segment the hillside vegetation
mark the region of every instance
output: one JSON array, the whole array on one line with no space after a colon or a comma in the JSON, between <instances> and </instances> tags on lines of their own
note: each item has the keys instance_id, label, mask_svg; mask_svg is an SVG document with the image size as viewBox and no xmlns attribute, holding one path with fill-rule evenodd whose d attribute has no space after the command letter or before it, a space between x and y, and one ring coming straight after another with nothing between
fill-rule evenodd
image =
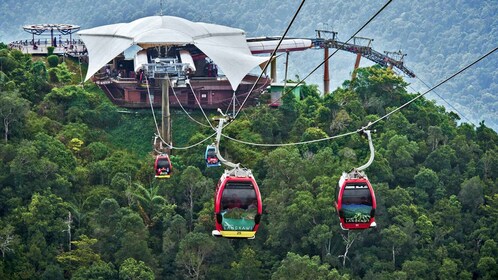
<instances>
[{"instance_id":1,"label":"hillside vegetation","mask_svg":"<svg viewBox=\"0 0 498 280\"><path fill-rule=\"evenodd\" d=\"M495 47L498 40L497 24L498 2L494 0L454 1L426 0L422 1L397 0L392 2L357 35L374 39L371 46L379 52L401 50L406 54L405 65L416 73L417 78L406 78L411 91L424 92L427 88L424 83L433 86ZM68 23L80 25L82 29L109 24L128 22L143 17L160 14L160 0L134 0L124 1L110 0L94 5L94 1L82 0L69 3L62 0L17 1L13 0L0 1L0 41L5 43L21 39L30 39L32 35L22 30L22 25L48 23ZM283 34L302 0L274 1L253 0L249 1L202 0L173 1L165 0L162 7L164 15L176 16L191 20L225 25L240 28L246 31L248 37L267 36L279 36ZM449 110L459 114L463 121L472 123L477 126L483 119L487 126L498 132L498 83L496 71L498 63L498 55L494 55L427 96ZM337 31L339 40L345 41L374 15L388 0L361 1L318 0L306 1L286 37L315 38L315 28ZM289 60L289 77L305 77L323 60L323 50L309 50L304 52L292 53ZM331 58L331 89L337 89L351 74L355 59L353 54L339 52ZM319 84L321 88L323 74L321 68L308 78L308 83ZM284 58L278 60L279 81L284 80ZM361 66L371 66L371 62L363 58ZM41 36L49 38L49 30Z\"/></svg>"},{"instance_id":2,"label":"hillside vegetation","mask_svg":"<svg viewBox=\"0 0 498 280\"><path fill-rule=\"evenodd\" d=\"M326 141L283 147L255 147L224 139L221 146L223 156L253 170L261 190L265 212L255 240L227 240L210 237L214 228L213 203L215 185L223 168L206 168L203 157L205 146L173 151L173 177L163 181L154 179L151 139L155 130L151 114L120 114L96 86L86 83L84 88L71 82L75 76L65 62L51 68L44 60L37 60L0 44L0 118L2 125L0 129L0 279L417 279L496 279L498 275L498 190L498 134L482 123L476 127L465 122L457 124L458 116L423 98L376 124L373 140L376 151L374 163L366 171L377 195L377 228L359 232L341 230L334 206L336 185L341 173L366 162L369 152L367 141L357 134ZM287 94L280 109L272 109L265 105L249 108L223 131L227 136L253 143L294 143L352 132L381 117L414 97L407 89L407 83L387 69L368 67L360 70L353 85L349 81L329 95L320 98L315 85L305 85L300 101ZM212 131L190 121L182 111L173 114L174 142L179 146L191 145L211 135Z\"/></svg>"}]
</instances>

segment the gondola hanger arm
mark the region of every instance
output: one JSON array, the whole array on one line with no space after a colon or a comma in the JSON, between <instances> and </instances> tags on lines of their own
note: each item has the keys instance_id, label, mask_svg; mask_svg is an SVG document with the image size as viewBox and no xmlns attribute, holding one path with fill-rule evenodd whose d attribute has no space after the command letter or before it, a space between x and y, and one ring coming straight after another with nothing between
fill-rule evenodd
<instances>
[{"instance_id":1,"label":"gondola hanger arm","mask_svg":"<svg viewBox=\"0 0 498 280\"><path fill-rule=\"evenodd\" d=\"M370 153L370 157L367 163L355 169L358 171L362 171L369 167L372 163L374 159L375 155L375 152L371 136L371 131L369 130L362 130L363 133L367 136L369 143Z\"/></svg>"},{"instance_id":2,"label":"gondola hanger arm","mask_svg":"<svg viewBox=\"0 0 498 280\"><path fill-rule=\"evenodd\" d=\"M229 167L234 168L239 168L240 164L235 164L231 162L226 160L221 156L219 147L219 143L220 143L223 126L226 121L228 122L231 121L231 118L226 116L219 108L218 111L222 116L221 118L217 118L219 122L216 131L217 132L215 140L216 154L221 163Z\"/></svg>"}]
</instances>

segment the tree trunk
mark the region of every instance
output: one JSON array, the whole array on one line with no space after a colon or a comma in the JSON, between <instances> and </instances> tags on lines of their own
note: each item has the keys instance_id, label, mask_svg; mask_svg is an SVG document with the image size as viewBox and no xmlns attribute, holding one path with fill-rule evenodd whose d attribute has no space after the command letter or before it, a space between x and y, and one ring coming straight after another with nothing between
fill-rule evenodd
<instances>
[{"instance_id":1,"label":"tree trunk","mask_svg":"<svg viewBox=\"0 0 498 280\"><path fill-rule=\"evenodd\" d=\"M345 263L347 258L347 254L348 254L350 248L353 244L357 235L353 234L350 238L350 231L348 231L346 236L343 233L342 237L345 245L345 252L343 253L345 254L338 256L343 258L343 267L345 267Z\"/></svg>"},{"instance_id":2,"label":"tree trunk","mask_svg":"<svg viewBox=\"0 0 498 280\"><path fill-rule=\"evenodd\" d=\"M6 144L8 141L9 125L9 121L8 123L7 119L4 119L4 139Z\"/></svg>"},{"instance_id":3,"label":"tree trunk","mask_svg":"<svg viewBox=\"0 0 498 280\"><path fill-rule=\"evenodd\" d=\"M189 224L189 229L190 233L192 231L193 219L193 213L194 203L193 201L194 193L192 185L189 190L189 217L190 215Z\"/></svg>"}]
</instances>

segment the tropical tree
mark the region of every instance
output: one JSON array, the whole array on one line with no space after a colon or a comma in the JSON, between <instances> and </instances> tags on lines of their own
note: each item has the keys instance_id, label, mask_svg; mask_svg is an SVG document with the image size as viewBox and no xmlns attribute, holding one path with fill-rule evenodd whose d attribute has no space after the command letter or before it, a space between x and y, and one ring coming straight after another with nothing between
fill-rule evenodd
<instances>
[{"instance_id":1,"label":"tropical tree","mask_svg":"<svg viewBox=\"0 0 498 280\"><path fill-rule=\"evenodd\" d=\"M112 263L106 263L102 261L98 261L93 263L90 267L81 267L72 275L71 279L78 280L106 279L118 279L118 274Z\"/></svg>"},{"instance_id":2,"label":"tropical tree","mask_svg":"<svg viewBox=\"0 0 498 280\"><path fill-rule=\"evenodd\" d=\"M181 240L178 253L177 253L175 262L183 277L189 279L204 279L207 269L206 261L211 254L215 246L215 243L211 236L209 236L203 233L190 232Z\"/></svg>"},{"instance_id":3,"label":"tropical tree","mask_svg":"<svg viewBox=\"0 0 498 280\"><path fill-rule=\"evenodd\" d=\"M188 227L190 231L192 230L194 221L195 221L194 215L201 207L203 202L210 197L212 193L208 191L213 188L213 182L209 179L204 177L199 169L194 167L188 166L183 172L180 178L180 185L183 186L183 190L185 199L181 206L181 208L185 209L187 216Z\"/></svg>"},{"instance_id":4,"label":"tropical tree","mask_svg":"<svg viewBox=\"0 0 498 280\"><path fill-rule=\"evenodd\" d=\"M89 267L94 263L100 261L100 256L96 253L95 253L91 247L98 241L85 235L81 235L79 241L71 241L71 244L75 246L77 249L67 251L62 253L57 256L57 260L61 263L66 270L73 272L77 269L84 267Z\"/></svg>"},{"instance_id":5,"label":"tropical tree","mask_svg":"<svg viewBox=\"0 0 498 280\"><path fill-rule=\"evenodd\" d=\"M151 268L146 265L143 261L138 261L132 258L127 258L121 265L119 269L119 280L151 280L155 279L154 274Z\"/></svg>"},{"instance_id":6,"label":"tropical tree","mask_svg":"<svg viewBox=\"0 0 498 280\"><path fill-rule=\"evenodd\" d=\"M13 233L15 228L11 225L6 225L8 226L3 226L0 230L0 250L2 254L2 258L5 258L6 254L13 252L15 252L13 248L17 242L16 237L17 236Z\"/></svg>"},{"instance_id":7,"label":"tropical tree","mask_svg":"<svg viewBox=\"0 0 498 280\"><path fill-rule=\"evenodd\" d=\"M21 97L18 92L14 91L0 91L0 119L3 125L1 127L3 134L5 143L7 143L10 135L16 132L22 127L23 120L24 120L29 110L29 101Z\"/></svg>"},{"instance_id":8,"label":"tropical tree","mask_svg":"<svg viewBox=\"0 0 498 280\"><path fill-rule=\"evenodd\" d=\"M116 229L119 234L118 246L119 246L116 252L114 252L114 256L118 264L122 264L126 259L131 258L142 261L150 267L155 268L157 264L157 262L153 256L151 248L149 248L148 243L150 235L146 227L144 226L143 221L140 216L136 213L125 211L118 224Z\"/></svg>"},{"instance_id":9,"label":"tropical tree","mask_svg":"<svg viewBox=\"0 0 498 280\"><path fill-rule=\"evenodd\" d=\"M235 279L239 280L264 279L261 269L262 261L258 260L257 255L255 251L249 247L245 247L241 252L241 254L239 262L232 262L231 269L235 275Z\"/></svg>"},{"instance_id":10,"label":"tropical tree","mask_svg":"<svg viewBox=\"0 0 498 280\"><path fill-rule=\"evenodd\" d=\"M162 216L168 211L172 212L175 206L167 204L166 200L163 196L159 195L159 191L160 187L159 185L152 186L148 189L138 183L134 183L127 192L132 199L138 209L138 211L143 220L143 222L147 228L152 228L157 222L161 220Z\"/></svg>"},{"instance_id":11,"label":"tropical tree","mask_svg":"<svg viewBox=\"0 0 498 280\"><path fill-rule=\"evenodd\" d=\"M318 256L309 257L308 255L302 256L289 252L275 272L272 274L271 279L276 280L290 279L309 280L318 279L322 280L335 279L349 279L348 275L341 276L335 268L331 270L327 264L322 264Z\"/></svg>"}]
</instances>

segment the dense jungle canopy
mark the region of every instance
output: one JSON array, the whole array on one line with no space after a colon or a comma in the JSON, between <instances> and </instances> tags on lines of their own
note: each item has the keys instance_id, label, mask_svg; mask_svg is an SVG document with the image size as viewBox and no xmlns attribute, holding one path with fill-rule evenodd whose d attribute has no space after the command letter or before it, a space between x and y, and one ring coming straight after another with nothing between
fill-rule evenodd
<instances>
[{"instance_id":1,"label":"dense jungle canopy","mask_svg":"<svg viewBox=\"0 0 498 280\"><path fill-rule=\"evenodd\" d=\"M155 128L150 110L138 111L134 114L122 114L94 84L88 82L81 88L78 62L68 58L50 67L45 58L31 57L0 43L0 136L0 279L496 279L498 275L498 174L498 134L483 123L476 126L459 121L458 115L422 97L407 107L376 124L373 140L376 151L374 162L366 171L377 195L377 229L342 232L334 206L334 193L340 174L364 163L369 155L367 140L356 134L327 141L284 147L257 147L223 139L220 146L225 157L252 169L261 189L264 211L260 228L254 240L231 240L212 237L214 187L224 168L207 168L203 160L205 145L172 152L173 177L161 181L154 179L151 139ZM261 105L247 109L223 131L229 137L255 143L293 143L351 132L385 115L417 95L407 91L407 83L389 70L374 66L360 69L355 83L347 82L330 94L320 98L316 85L305 85L298 101L289 93L278 110L268 107L261 96ZM176 146L186 146L212 135L212 130L192 122L182 110L173 112L173 139ZM199 112L189 112L200 121L205 121Z\"/></svg>"}]
</instances>

